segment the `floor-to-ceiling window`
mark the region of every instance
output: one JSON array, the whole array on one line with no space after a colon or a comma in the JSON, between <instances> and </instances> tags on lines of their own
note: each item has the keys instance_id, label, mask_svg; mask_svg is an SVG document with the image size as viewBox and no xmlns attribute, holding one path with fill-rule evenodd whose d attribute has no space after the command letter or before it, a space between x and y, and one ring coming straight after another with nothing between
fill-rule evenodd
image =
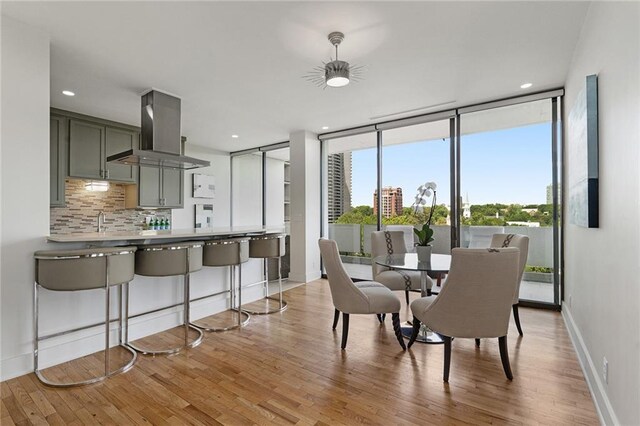
<instances>
[{"instance_id":1,"label":"floor-to-ceiling window","mask_svg":"<svg viewBox=\"0 0 640 426\"><path fill-rule=\"evenodd\" d=\"M433 253L449 253L451 248L451 222L449 205L451 192L450 135L451 125L448 119L382 131L382 186L381 191L382 225L384 229L404 230L407 249L413 251L414 239L413 227L425 223L430 214L434 232ZM436 192L427 197L421 189L427 184L435 184ZM434 214L431 216L431 207L435 200Z\"/></svg>"},{"instance_id":2,"label":"floor-to-ceiling window","mask_svg":"<svg viewBox=\"0 0 640 426\"><path fill-rule=\"evenodd\" d=\"M261 147L231 154L232 186L232 226L243 226L264 225L268 227L283 227L286 235L286 253L282 260L282 277L287 279L290 269L289 261L290 205L290 150L287 142ZM276 261L272 260L270 266L270 280L277 279Z\"/></svg>"},{"instance_id":3,"label":"floor-to-ceiling window","mask_svg":"<svg viewBox=\"0 0 640 426\"><path fill-rule=\"evenodd\" d=\"M326 201L324 235L337 241L346 268L354 278L370 279L370 233L379 228L395 227L407 231L407 249L412 245L409 226L424 222L421 214L429 211L431 198L425 206L413 206L419 185L429 182L436 182L438 197L432 221L436 229L435 252L446 253L453 247L484 247L489 245L491 234L505 232L529 235L530 241L529 255L520 295L521 300L558 306L561 298L559 288L561 256L560 228L561 126L558 119L562 94L560 90L518 98L513 98L465 108L369 126L367 134L358 128L342 132L351 135L329 134L320 136L327 162L324 180ZM350 164L349 182L350 212L334 210L344 200L338 190L345 183L344 178L336 183L333 165L347 157Z\"/></svg>"},{"instance_id":4,"label":"floor-to-ceiling window","mask_svg":"<svg viewBox=\"0 0 640 426\"><path fill-rule=\"evenodd\" d=\"M377 187L377 136L374 132L328 140L325 147L326 157L326 176L325 185L327 205L325 210L327 214L326 222L328 228L325 235L337 241L344 263L357 275L356 270L370 271L370 232L377 230L377 220L374 210L374 197Z\"/></svg>"},{"instance_id":5,"label":"floor-to-ceiling window","mask_svg":"<svg viewBox=\"0 0 640 426\"><path fill-rule=\"evenodd\" d=\"M529 253L520 293L521 300L554 303L554 226L552 132L552 99L543 99L536 101L472 112L461 115L460 170L460 194L463 203L460 210L461 236L460 246L465 247L488 247L493 233L523 234L529 236Z\"/></svg>"},{"instance_id":6,"label":"floor-to-ceiling window","mask_svg":"<svg viewBox=\"0 0 640 426\"><path fill-rule=\"evenodd\" d=\"M262 152L256 151L232 156L231 161L231 168L232 178L231 182L232 204L232 226L250 226L263 224L263 193Z\"/></svg>"}]
</instances>

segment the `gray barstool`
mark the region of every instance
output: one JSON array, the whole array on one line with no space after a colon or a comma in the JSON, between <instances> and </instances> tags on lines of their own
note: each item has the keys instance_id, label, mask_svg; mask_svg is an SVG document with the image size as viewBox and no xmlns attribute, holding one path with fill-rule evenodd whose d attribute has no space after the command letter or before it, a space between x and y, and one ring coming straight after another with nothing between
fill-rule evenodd
<instances>
[{"instance_id":1,"label":"gray barstool","mask_svg":"<svg viewBox=\"0 0 640 426\"><path fill-rule=\"evenodd\" d=\"M136 352L124 345L122 337L123 325L122 294L122 284L126 284L134 278L134 254L137 247L114 247L110 248L101 248L66 250L38 251L34 253L36 268L34 287L33 311L34 315L34 372L40 381L47 385L57 387L69 387L90 384L103 380L107 377L127 371L134 365L137 356ZM101 289L105 289L105 345L104 352L105 362L103 375L82 381L70 382L56 382L49 380L43 376L39 369L38 359L39 351L39 341L92 327L96 325L82 327L41 337L39 335L38 320L39 306L38 299L39 287L54 291L79 291ZM110 290L111 286L118 286L119 302L119 345L131 353L131 360L124 365L115 370L111 371L109 366L110 360L109 354L110 344Z\"/></svg>"},{"instance_id":2,"label":"gray barstool","mask_svg":"<svg viewBox=\"0 0 640 426\"><path fill-rule=\"evenodd\" d=\"M242 300L241 296L242 290L242 269L241 264L247 262L249 258L249 238L235 238L231 239L205 241L203 256L203 266L218 267L229 266L230 278L230 289L222 293L230 293L230 310L237 312L237 323L233 323L227 326L219 327L208 327L191 322L190 324L202 330L215 332L231 330L247 324L250 318L248 313L242 311ZM239 284L238 286L237 297L238 302L236 307L236 269L238 272ZM201 299L193 299L193 301Z\"/></svg>"},{"instance_id":3,"label":"gray barstool","mask_svg":"<svg viewBox=\"0 0 640 426\"><path fill-rule=\"evenodd\" d=\"M263 268L264 274L262 282L266 301L273 300L278 300L279 304L277 308L271 308L267 305L266 309L261 311L245 309L248 313L259 315L275 313L287 309L287 302L283 300L281 270L281 257L285 255L286 250L285 243L285 234L273 234L271 235L252 236L249 245L249 258L259 258L263 259ZM269 296L268 258L277 258L278 266L278 275L279 295L278 299Z\"/></svg>"},{"instance_id":4,"label":"gray barstool","mask_svg":"<svg viewBox=\"0 0 640 426\"><path fill-rule=\"evenodd\" d=\"M183 276L184 290L183 307L184 343L180 346L172 348L159 350L152 350L139 347L128 342L128 334L125 342L134 349L142 353L151 355L176 353L187 347L194 347L202 342L203 332L197 328L189 325L189 295L190 273L202 270L202 248L204 243L200 241L191 242L177 242L173 243L139 246L136 253L135 268L135 274L152 277ZM189 329L196 331L198 335L194 340L189 341ZM129 288L127 284L127 307L129 303Z\"/></svg>"}]
</instances>

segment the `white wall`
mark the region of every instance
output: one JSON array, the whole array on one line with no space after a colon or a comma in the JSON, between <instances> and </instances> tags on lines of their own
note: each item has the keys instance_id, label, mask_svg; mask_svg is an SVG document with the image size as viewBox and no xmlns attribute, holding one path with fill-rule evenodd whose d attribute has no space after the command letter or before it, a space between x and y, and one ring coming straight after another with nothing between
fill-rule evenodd
<instances>
[{"instance_id":1,"label":"white wall","mask_svg":"<svg viewBox=\"0 0 640 426\"><path fill-rule=\"evenodd\" d=\"M201 159L210 161L211 165L208 167L185 171L184 178L184 208L172 210L172 226L174 229L187 228L193 228L194 224L195 204L214 204L214 213L213 226L230 226L230 209L229 205L231 188L230 187L230 157L228 153L211 149L204 147L187 143L185 147L185 155ZM192 197L192 176L194 173L214 176L216 189L215 198L211 199L195 198Z\"/></svg>"},{"instance_id":2,"label":"white wall","mask_svg":"<svg viewBox=\"0 0 640 426\"><path fill-rule=\"evenodd\" d=\"M44 238L49 232L49 57L49 39L46 34L2 15L1 22L1 56L2 60L1 81L2 88L1 123L1 165L0 169L2 189L0 220L2 230L1 251L1 338L1 380L29 371L32 346L32 314L31 305L34 276L33 252L46 246Z\"/></svg>"},{"instance_id":3,"label":"white wall","mask_svg":"<svg viewBox=\"0 0 640 426\"><path fill-rule=\"evenodd\" d=\"M593 2L590 7L566 82L565 122L587 75L599 74L600 227L596 230L565 224L565 301L563 313L603 420L607 424L640 425L640 220L639 150L640 138L640 3L621 3ZM608 384L603 380L602 367L604 356L609 362ZM576 167L572 158L565 158L565 175Z\"/></svg>"}]
</instances>

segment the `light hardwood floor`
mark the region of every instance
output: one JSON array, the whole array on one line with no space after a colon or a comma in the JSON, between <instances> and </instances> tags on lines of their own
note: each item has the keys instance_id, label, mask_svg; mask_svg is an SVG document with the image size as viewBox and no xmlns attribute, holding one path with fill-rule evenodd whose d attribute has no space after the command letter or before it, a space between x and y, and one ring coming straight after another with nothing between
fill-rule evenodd
<instances>
[{"instance_id":1,"label":"light hardwood floor","mask_svg":"<svg viewBox=\"0 0 640 426\"><path fill-rule=\"evenodd\" d=\"M449 385L442 382L443 349L441 345L417 344L404 353L397 342L389 318L380 326L375 316L351 315L349 340L346 351L340 351L340 324L336 332L332 331L333 308L327 282L320 280L285 292L290 308L283 313L265 316L253 316L248 326L240 330L209 334L200 346L170 357L140 357L134 369L98 384L72 389L55 389L42 386L32 373L2 383L1 425L18 424L318 424L475 424L598 424L597 414L560 313L522 308L520 314L525 336L519 339L514 326L510 327L508 347L514 376L512 383L505 378L500 362L497 339L483 340L479 350L472 339L454 339ZM66 365L50 369L49 375L71 374L75 371L100 369L101 354L74 361L76 368ZM159 337L168 339L180 335L178 329ZM403 317L410 315L403 301ZM112 359L117 359L117 349L113 349Z\"/></svg>"}]
</instances>

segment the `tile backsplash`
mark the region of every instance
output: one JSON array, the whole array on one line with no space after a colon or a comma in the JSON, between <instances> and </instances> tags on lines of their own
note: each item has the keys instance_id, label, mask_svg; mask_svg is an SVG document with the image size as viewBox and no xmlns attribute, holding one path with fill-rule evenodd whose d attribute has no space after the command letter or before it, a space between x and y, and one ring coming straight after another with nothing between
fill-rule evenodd
<instances>
[{"instance_id":1,"label":"tile backsplash","mask_svg":"<svg viewBox=\"0 0 640 426\"><path fill-rule=\"evenodd\" d=\"M97 216L101 210L105 213L105 225L107 231L130 231L142 229L145 217L152 216L167 218L171 217L171 209L125 209L125 185L110 182L108 191L103 192L87 191L84 185L90 181L75 179L66 179L65 195L66 207L50 207L50 234L60 234L78 232L95 232L97 225Z\"/></svg>"}]
</instances>

